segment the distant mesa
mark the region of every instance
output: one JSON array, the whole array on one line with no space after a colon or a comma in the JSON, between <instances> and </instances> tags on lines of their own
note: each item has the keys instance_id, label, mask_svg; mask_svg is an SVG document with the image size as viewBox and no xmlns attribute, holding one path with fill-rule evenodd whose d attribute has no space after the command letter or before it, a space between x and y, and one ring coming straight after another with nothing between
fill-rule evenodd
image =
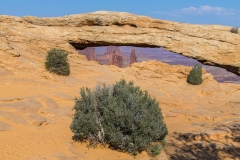
<instances>
[{"instance_id":1,"label":"distant mesa","mask_svg":"<svg viewBox=\"0 0 240 160\"><path fill-rule=\"evenodd\" d=\"M89 61L96 61L97 60L96 56L95 47L87 47L86 49L82 50L78 50L78 53L86 56Z\"/></svg>"},{"instance_id":2,"label":"distant mesa","mask_svg":"<svg viewBox=\"0 0 240 160\"><path fill-rule=\"evenodd\" d=\"M100 64L105 65L114 65L119 67L120 68L124 68L136 62L137 62L137 57L135 51L135 49L132 49L131 53L129 58L123 54L119 48L120 47L114 46L107 46L106 52L100 57L98 58L96 58L96 54L95 47L89 47L83 50L77 50L79 54L85 55L89 61L98 61Z\"/></svg>"}]
</instances>

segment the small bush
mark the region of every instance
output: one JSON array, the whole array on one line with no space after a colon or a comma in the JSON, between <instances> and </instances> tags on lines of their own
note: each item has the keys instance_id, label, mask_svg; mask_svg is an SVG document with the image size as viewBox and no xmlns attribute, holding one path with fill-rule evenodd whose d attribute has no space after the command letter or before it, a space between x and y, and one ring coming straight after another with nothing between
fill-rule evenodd
<instances>
[{"instance_id":1,"label":"small bush","mask_svg":"<svg viewBox=\"0 0 240 160\"><path fill-rule=\"evenodd\" d=\"M108 144L110 148L135 154L147 149L152 142L161 142L168 133L166 125L163 120L162 114L158 104L155 99L150 97L146 91L141 91L139 86L135 87L133 82L128 83L123 79L111 86L98 86L92 91L88 88L81 88L80 92L81 98L75 98L75 114L70 127L73 133L75 138L81 141L88 140L90 141L89 146L95 146L97 143Z\"/></svg>"},{"instance_id":2,"label":"small bush","mask_svg":"<svg viewBox=\"0 0 240 160\"><path fill-rule=\"evenodd\" d=\"M67 57L68 53L66 51L59 49L51 49L47 54L45 64L45 68L49 71L55 73L59 75L69 75L70 73L70 68Z\"/></svg>"},{"instance_id":3,"label":"small bush","mask_svg":"<svg viewBox=\"0 0 240 160\"><path fill-rule=\"evenodd\" d=\"M192 69L189 74L187 78L187 81L189 84L198 85L202 83L202 66L200 64L196 64Z\"/></svg>"},{"instance_id":4,"label":"small bush","mask_svg":"<svg viewBox=\"0 0 240 160\"><path fill-rule=\"evenodd\" d=\"M161 141L162 146L166 146L167 142L166 137L165 139Z\"/></svg>"},{"instance_id":5,"label":"small bush","mask_svg":"<svg viewBox=\"0 0 240 160\"><path fill-rule=\"evenodd\" d=\"M149 155L154 157L160 154L162 150L162 146L159 144L155 144L151 146L150 151L148 151L148 153Z\"/></svg>"},{"instance_id":6,"label":"small bush","mask_svg":"<svg viewBox=\"0 0 240 160\"><path fill-rule=\"evenodd\" d=\"M232 27L230 31L233 33L238 34L238 27Z\"/></svg>"}]
</instances>

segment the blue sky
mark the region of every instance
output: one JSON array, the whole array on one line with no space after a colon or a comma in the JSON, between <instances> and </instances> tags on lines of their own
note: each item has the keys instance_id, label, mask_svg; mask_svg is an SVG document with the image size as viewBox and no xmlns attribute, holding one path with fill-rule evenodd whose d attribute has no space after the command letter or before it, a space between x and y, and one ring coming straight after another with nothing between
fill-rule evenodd
<instances>
[{"instance_id":1,"label":"blue sky","mask_svg":"<svg viewBox=\"0 0 240 160\"><path fill-rule=\"evenodd\" d=\"M155 18L174 21L187 23L202 24L217 24L231 26L236 26L240 27L240 0L199 0L197 1L191 0L126 0L82 0L17 0L0 0L0 15L5 15L24 16L29 15L41 17L52 17L91 12L99 10L117 11L128 12L135 14L143 15L148 16Z\"/></svg>"}]
</instances>

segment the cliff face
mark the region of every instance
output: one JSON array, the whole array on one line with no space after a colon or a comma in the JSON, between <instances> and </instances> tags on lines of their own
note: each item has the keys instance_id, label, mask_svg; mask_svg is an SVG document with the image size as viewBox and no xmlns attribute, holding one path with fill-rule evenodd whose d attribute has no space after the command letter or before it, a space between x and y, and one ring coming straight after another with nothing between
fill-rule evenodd
<instances>
[{"instance_id":1,"label":"cliff face","mask_svg":"<svg viewBox=\"0 0 240 160\"><path fill-rule=\"evenodd\" d=\"M231 33L230 31L231 27L215 25L193 25L160 20L142 16L135 15L127 13L117 12L98 11L91 13L53 18L40 18L28 16L24 18L7 16L0 16L0 54L5 54L17 57L26 53L34 51L39 55L45 55L46 51L52 48L61 48L73 53L77 53L72 46L78 49L83 49L87 47L106 45L138 46L147 47L155 47L160 46L167 50L175 52L198 60L204 63L225 68L234 73L240 74L240 35ZM1 62L7 65L13 65L6 62Z\"/></svg>"},{"instance_id":2,"label":"cliff face","mask_svg":"<svg viewBox=\"0 0 240 160\"><path fill-rule=\"evenodd\" d=\"M118 66L120 68L124 67L123 66L123 58L124 57L120 56L114 52L112 56L112 58L109 64L112 65Z\"/></svg>"}]
</instances>

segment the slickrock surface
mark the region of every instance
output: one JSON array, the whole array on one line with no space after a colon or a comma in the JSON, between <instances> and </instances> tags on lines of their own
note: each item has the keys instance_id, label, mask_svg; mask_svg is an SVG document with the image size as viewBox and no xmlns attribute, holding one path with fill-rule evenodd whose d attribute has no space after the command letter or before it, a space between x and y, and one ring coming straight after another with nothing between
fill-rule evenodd
<instances>
[{"instance_id":1,"label":"slickrock surface","mask_svg":"<svg viewBox=\"0 0 240 160\"><path fill-rule=\"evenodd\" d=\"M240 74L240 35L231 33L230 31L231 27L215 25L195 25L185 24L161 20L120 12L97 11L98 12L60 17L56 18L40 18L29 16L23 18L10 16L0 16L0 52L4 52L13 56L20 56L20 52L18 52L16 48L22 43L29 47L28 50L33 50L39 48L34 53L38 53L39 49L47 49L55 47L59 47L67 50L74 53L74 49L69 43L80 49L87 47L103 45L120 45L124 46L128 45L139 46L160 46L167 50L179 53L180 54L197 59L208 64L222 67L227 69L236 74Z\"/></svg>"},{"instance_id":2,"label":"slickrock surface","mask_svg":"<svg viewBox=\"0 0 240 160\"><path fill-rule=\"evenodd\" d=\"M182 142L182 135L188 134L199 135L207 133L216 140L218 134L224 135L218 139L219 143L225 140L224 133L214 132L214 129L224 126L230 127L229 137L232 139L226 144L236 146L240 143L236 140L239 140L239 128L233 129L235 123L240 123L240 110L239 106L240 102L240 85L234 84L220 84L215 81L212 76L204 71L203 77L204 81L202 85L194 86L186 83L186 77L191 68L182 66L173 66L155 61L150 61L138 63L134 63L132 67L122 68L100 65L93 61L87 61L85 57L77 53L69 55L69 60L71 68L71 73L69 77L55 75L47 72L44 68L44 61L46 53L37 54L35 53L21 52L21 50L27 51L23 44L19 50L21 57L13 57L8 54L2 55L1 60L5 62L9 62L12 66L1 63L0 72L1 73L0 86L1 90L0 95L0 142L0 159L88 159L135 159L132 156L105 148L86 149L86 143L81 143L75 142L71 139L73 135L69 128L72 118L73 113L72 108L74 104L74 97L79 96L80 87L86 86L93 87L97 84L105 83L110 84L122 78L129 80L134 80L136 85L147 91L159 101L161 107L169 130L168 143L165 153L160 155L161 159L166 159L166 152L170 158L173 155L179 155L177 149L172 144ZM138 159L152 159L144 152L135 158ZM200 137L197 142L204 142ZM222 155L232 156L223 152ZM210 141L206 146L210 145Z\"/></svg>"},{"instance_id":3,"label":"slickrock surface","mask_svg":"<svg viewBox=\"0 0 240 160\"><path fill-rule=\"evenodd\" d=\"M213 79L212 75L203 71L203 84L195 86L186 83L186 78L191 68L179 65L170 65L154 61L135 63L130 67L122 68L100 65L93 61L87 61L86 57L78 54L72 46L67 43L70 37L74 37L78 40L87 38L91 39L92 28L96 27L94 32L98 33L102 26L96 26L92 21L86 21L82 18L81 23L73 17L89 17L88 15L81 15L52 19L38 19L30 16L24 18L1 16L0 21L1 48L0 53L0 128L0 160L28 159L33 160L45 159L56 160L60 159L73 160L83 159L88 160L106 160L119 159L123 160L138 159L142 160L153 159L143 152L135 157L100 146L96 148L86 148L86 143L75 142L71 139L73 135L69 127L72 120L74 99L79 96L80 87L93 87L97 84L107 83L111 84L123 78L127 80L132 80L144 90L148 91L150 95L156 98L159 103L166 121L169 132L167 139L168 144L162 154L154 159L206 159L210 158L214 159L239 159L240 101L240 84L220 84ZM44 65L45 58L47 51L53 47L57 47L70 51L69 60L71 72L70 76L58 76L46 71ZM140 20L132 21L131 16L125 13L108 13L114 15L128 15L130 20L125 19L124 23L131 25L126 27L132 29L138 24L138 29L146 31L146 35L152 33L151 30L164 31L156 28L148 29L144 28L150 21L142 22L149 18L132 16ZM212 38L231 35L227 31L228 27L214 27L222 31L220 35L215 37L214 32ZM97 16L101 19L106 12L90 13L89 16ZM157 21L150 25L160 26L171 22ZM123 27L116 22L116 26L111 26L119 29L114 29L115 32ZM102 34L104 42L108 41L107 36ZM123 37L119 36L112 42L116 42ZM101 25L107 24L107 16L106 21L102 21ZM163 30L170 35L172 31ZM200 47L196 49L210 50ZM196 31L201 30L196 25ZM121 31L128 32L127 28ZM218 42L225 44L226 37L223 42ZM93 26L85 26L81 24L91 25ZM126 40L130 42L130 36ZM117 20L122 20L118 16ZM240 35L235 35L236 39ZM136 44L133 37L132 41ZM201 36L210 36L206 34ZM142 42L147 40L143 38Z\"/></svg>"}]
</instances>

